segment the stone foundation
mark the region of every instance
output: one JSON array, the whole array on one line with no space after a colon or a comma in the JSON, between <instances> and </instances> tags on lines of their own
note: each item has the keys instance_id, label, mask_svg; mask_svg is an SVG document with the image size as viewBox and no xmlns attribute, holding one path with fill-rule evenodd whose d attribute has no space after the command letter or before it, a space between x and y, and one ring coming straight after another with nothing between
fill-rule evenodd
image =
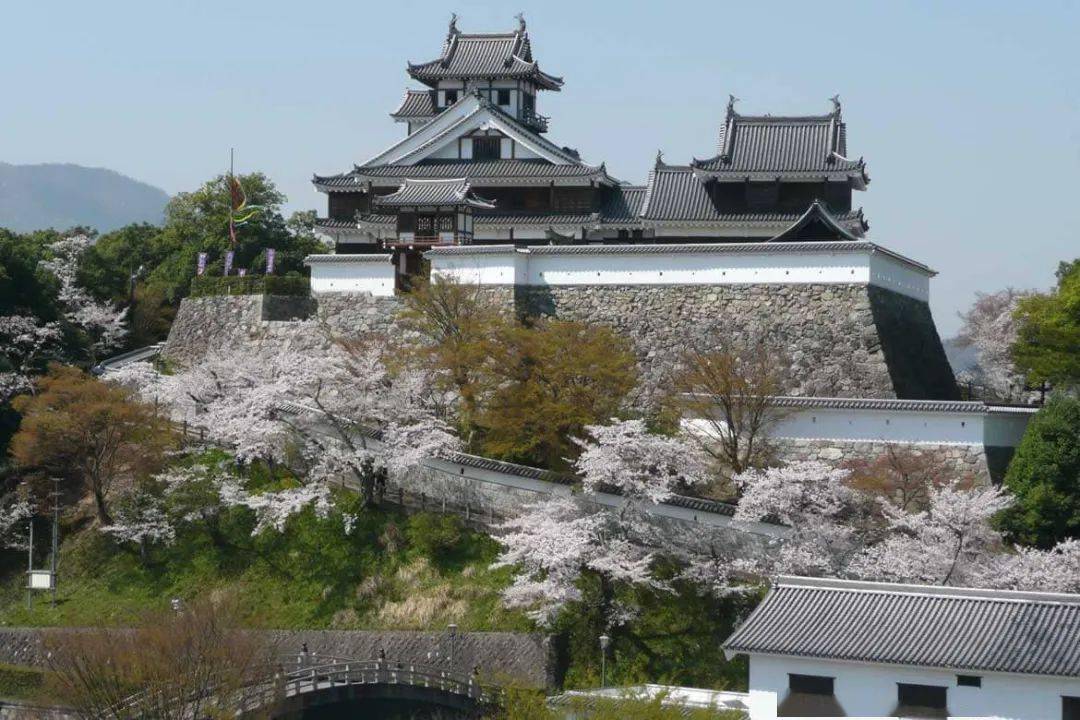
<instances>
[{"instance_id":1,"label":"stone foundation","mask_svg":"<svg viewBox=\"0 0 1080 720\"><path fill-rule=\"evenodd\" d=\"M786 348L793 380L787 394L808 396L925 399L957 399L956 384L926 302L868 285L762 285L484 286L480 290L498 305L525 317L549 316L606 325L629 337L641 361L643 402L665 391L683 352L689 348L708 350L742 344L750 337L763 335L778 347ZM162 354L172 361L185 366L207 354L254 343L277 347L316 347L326 339L295 320L318 318L334 331L346 336L400 333L393 319L401 307L400 299L358 294L323 294L312 298L249 295L190 298L183 300Z\"/></svg>"},{"instance_id":2,"label":"stone foundation","mask_svg":"<svg viewBox=\"0 0 1080 720\"><path fill-rule=\"evenodd\" d=\"M955 381L926 303L876 287L861 285L767 285L681 286L602 286L516 287L516 306L521 315L550 316L608 325L630 338L641 361L645 395L663 391L682 353L689 348L708 350L742 344L752 336L764 336L778 347L788 348L793 380L787 394L826 397L953 399L958 396Z\"/></svg>"},{"instance_id":3,"label":"stone foundation","mask_svg":"<svg viewBox=\"0 0 1080 720\"><path fill-rule=\"evenodd\" d=\"M970 479L977 484L984 485L1001 482L1007 460L1003 463L999 459L1000 451L1005 450L1011 455L1012 448L989 448L979 445L911 443L823 440L800 440L778 439L771 441L774 459L784 462L793 462L807 460L820 460L831 466L841 467L860 462L872 462L882 457L891 449L909 455L926 458L928 465L941 469L945 477Z\"/></svg>"},{"instance_id":4,"label":"stone foundation","mask_svg":"<svg viewBox=\"0 0 1080 720\"><path fill-rule=\"evenodd\" d=\"M402 304L397 298L374 297L368 294L326 294L313 298L249 295L186 298L182 302L162 352L165 359L182 366L189 365L208 355L251 346L261 347L270 353L284 349L316 350L327 342L326 334L304 320L323 321L332 332L348 337L398 334L393 321Z\"/></svg>"}]
</instances>

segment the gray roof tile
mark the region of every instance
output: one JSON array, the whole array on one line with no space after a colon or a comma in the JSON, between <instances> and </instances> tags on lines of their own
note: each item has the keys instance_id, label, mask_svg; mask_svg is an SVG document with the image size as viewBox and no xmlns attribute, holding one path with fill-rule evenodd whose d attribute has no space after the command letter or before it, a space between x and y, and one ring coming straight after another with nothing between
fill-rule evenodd
<instances>
[{"instance_id":1,"label":"gray roof tile","mask_svg":"<svg viewBox=\"0 0 1080 720\"><path fill-rule=\"evenodd\" d=\"M969 589L945 587L780 577L759 606L724 644L731 653L754 653L961 670L1080 677L1080 596Z\"/></svg>"},{"instance_id":2,"label":"gray roof tile","mask_svg":"<svg viewBox=\"0 0 1080 720\"><path fill-rule=\"evenodd\" d=\"M326 191L362 191L369 180L374 185L396 185L401 180L408 178L466 178L475 185L481 185L485 183L504 184L514 181L545 183L552 180L576 180L585 185L608 178L604 166L592 166L580 163L556 165L545 160L506 159L485 161L461 160L425 160L412 165L380 165L360 167L351 172L328 176L315 176L313 181L317 188Z\"/></svg>"},{"instance_id":3,"label":"gray roof tile","mask_svg":"<svg viewBox=\"0 0 1080 720\"><path fill-rule=\"evenodd\" d=\"M391 208L406 206L470 206L476 208L495 208L494 202L478 197L472 193L469 181L465 178L443 179L410 179L405 180L396 192L386 195L377 196L373 199L376 205Z\"/></svg>"},{"instance_id":4,"label":"gray roof tile","mask_svg":"<svg viewBox=\"0 0 1080 720\"><path fill-rule=\"evenodd\" d=\"M673 166L660 163L650 173L640 215L645 221L722 222L796 223L804 216L805 212L746 212L739 213L721 212L713 201L706 186L707 178L703 172L688 166ZM845 230L860 236L866 228L861 210L831 215Z\"/></svg>"},{"instance_id":5,"label":"gray roof tile","mask_svg":"<svg viewBox=\"0 0 1080 720\"><path fill-rule=\"evenodd\" d=\"M746 116L735 113L730 106L721 132L718 154L710 159L693 161L692 166L715 176L729 175L735 178L750 176L800 178L824 177L854 177L862 186L868 181L864 161L846 158L846 128L838 109L830 114L818 116Z\"/></svg>"},{"instance_id":6,"label":"gray roof tile","mask_svg":"<svg viewBox=\"0 0 1080 720\"><path fill-rule=\"evenodd\" d=\"M424 119L433 117L437 111L434 90L417 90L407 89L401 103L397 109L391 113L391 117L404 120L409 119Z\"/></svg>"},{"instance_id":7,"label":"gray roof tile","mask_svg":"<svg viewBox=\"0 0 1080 720\"><path fill-rule=\"evenodd\" d=\"M414 79L431 84L446 78L529 78L545 89L558 90L563 84L562 79L543 72L533 58L530 39L523 25L518 31L506 33L468 34L459 31L452 26L443 47L440 57L428 62L408 65L408 72Z\"/></svg>"}]
</instances>

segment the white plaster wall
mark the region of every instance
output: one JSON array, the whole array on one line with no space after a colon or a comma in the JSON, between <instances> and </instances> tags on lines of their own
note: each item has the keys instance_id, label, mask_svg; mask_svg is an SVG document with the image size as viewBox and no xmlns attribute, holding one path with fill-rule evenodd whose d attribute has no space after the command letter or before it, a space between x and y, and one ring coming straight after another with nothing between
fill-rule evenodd
<instances>
[{"instance_id":1,"label":"white plaster wall","mask_svg":"<svg viewBox=\"0 0 1080 720\"><path fill-rule=\"evenodd\" d=\"M379 297L393 296L395 286L394 267L387 256L385 262L362 262L354 263L309 261L311 272L311 290L314 295L335 292L349 292L353 293L366 292Z\"/></svg>"},{"instance_id":2,"label":"white plaster wall","mask_svg":"<svg viewBox=\"0 0 1080 720\"><path fill-rule=\"evenodd\" d=\"M636 284L664 285L685 284L746 284L769 283L801 284L810 283L867 283L870 278L868 256L864 253L809 254L751 253L742 254L712 253L686 253L650 254L629 252L625 254L534 254L529 257L528 283L535 285L613 285Z\"/></svg>"},{"instance_id":3,"label":"white plaster wall","mask_svg":"<svg viewBox=\"0 0 1080 720\"><path fill-rule=\"evenodd\" d=\"M896 258L880 252L874 252L870 257L870 279L873 284L925 301L929 300L929 282L930 278L925 272L921 272Z\"/></svg>"},{"instance_id":4,"label":"white plaster wall","mask_svg":"<svg viewBox=\"0 0 1080 720\"><path fill-rule=\"evenodd\" d=\"M501 285L524 284L526 256L516 252L509 245L504 252L460 255L429 255L431 261L431 271L433 275L451 279L459 283L469 285Z\"/></svg>"},{"instance_id":5,"label":"white plaster wall","mask_svg":"<svg viewBox=\"0 0 1080 720\"><path fill-rule=\"evenodd\" d=\"M805 410L799 409L784 417L770 429L770 436L782 439L803 440L876 441L968 445L982 445L984 441L984 425L987 417L981 412L929 412L821 409Z\"/></svg>"},{"instance_id":6,"label":"white plaster wall","mask_svg":"<svg viewBox=\"0 0 1080 720\"><path fill-rule=\"evenodd\" d=\"M991 447L1017 447L1020 442L1032 415L1028 414L1008 413L991 413L986 417L984 425L984 444Z\"/></svg>"},{"instance_id":7,"label":"white plaster wall","mask_svg":"<svg viewBox=\"0 0 1080 720\"><path fill-rule=\"evenodd\" d=\"M928 300L929 274L884 255L865 250L822 253L761 251L736 253L701 252L603 252L594 254L571 252L550 252L537 249L517 253L525 272L521 283L532 285L720 285L755 284L875 284L924 301ZM433 269L454 265L455 272L463 273L470 262L482 262L483 255L443 256L432 257ZM502 283L505 275L490 282ZM873 269L875 262L879 271L875 274ZM920 276L924 282L914 282Z\"/></svg>"},{"instance_id":8,"label":"white plaster wall","mask_svg":"<svg viewBox=\"0 0 1080 720\"><path fill-rule=\"evenodd\" d=\"M1062 696L1080 696L1080 679L1073 679L977 672L960 670L959 674L978 675L982 678L982 688L960 687L956 684L956 672L936 669L923 669L911 667L818 661L813 659L751 655L749 686L752 694L777 693L778 703L782 703L788 692L788 673L828 676L835 678L834 687L836 698L848 716L881 717L890 715L896 707L898 682L948 687L948 709L952 717L994 717L1030 720L1061 720ZM751 720L760 720L762 715L755 716L752 711Z\"/></svg>"}]
</instances>

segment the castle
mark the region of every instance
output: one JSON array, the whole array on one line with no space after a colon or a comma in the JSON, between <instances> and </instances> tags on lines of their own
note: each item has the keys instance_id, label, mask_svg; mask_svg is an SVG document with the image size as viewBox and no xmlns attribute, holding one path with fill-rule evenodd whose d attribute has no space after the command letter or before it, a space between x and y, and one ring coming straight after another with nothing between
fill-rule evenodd
<instances>
[{"instance_id":1,"label":"castle","mask_svg":"<svg viewBox=\"0 0 1080 720\"><path fill-rule=\"evenodd\" d=\"M314 186L327 195L327 216L317 222L336 252L308 257L313 298L341 327L359 331L388 323L411 276L425 271L475 286L519 315L547 315L610 325L631 338L640 358L645 394L661 388L672 365L687 347L711 348L762 333L789 349L793 380L781 399L792 412L776 431L793 455L836 461L875 454L894 444L934 450L961 471L996 478L1018 441L1031 411L962 401L929 309L931 268L866 238L870 226L852 196L870 184L865 161L849 157L841 104L835 96L828 114L804 116L742 115L731 97L719 129L717 150L709 158L671 166L659 154L644 186L627 184L547 137L551 121L537 111L541 91L560 92L564 80L540 69L523 17L510 33L462 33L453 18L437 59L407 66L408 76L424 87L408 90L391 117L405 126L404 138L345 173L314 176ZM179 357L223 341L206 328L215 321L195 316L197 301L186 301L165 351ZM248 337L275 315L269 297L228 315L249 328Z\"/></svg>"}]
</instances>

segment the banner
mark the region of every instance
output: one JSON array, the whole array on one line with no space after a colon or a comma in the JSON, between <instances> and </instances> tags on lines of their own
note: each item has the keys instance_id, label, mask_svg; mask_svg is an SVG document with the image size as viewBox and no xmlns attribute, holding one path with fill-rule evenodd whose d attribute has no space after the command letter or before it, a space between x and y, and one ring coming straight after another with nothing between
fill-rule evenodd
<instances>
[{"instance_id":1,"label":"banner","mask_svg":"<svg viewBox=\"0 0 1080 720\"><path fill-rule=\"evenodd\" d=\"M197 270L197 275L201 276L205 273L207 262L208 257L208 253L204 252L198 253Z\"/></svg>"},{"instance_id":2,"label":"banner","mask_svg":"<svg viewBox=\"0 0 1080 720\"><path fill-rule=\"evenodd\" d=\"M246 274L246 268L240 268L236 271L239 277L244 277Z\"/></svg>"},{"instance_id":3,"label":"banner","mask_svg":"<svg viewBox=\"0 0 1080 720\"><path fill-rule=\"evenodd\" d=\"M271 248L267 249L266 258L266 269L265 274L269 275L273 274L276 254L275 249Z\"/></svg>"},{"instance_id":4,"label":"banner","mask_svg":"<svg viewBox=\"0 0 1080 720\"><path fill-rule=\"evenodd\" d=\"M224 262L224 275L227 276L229 275L232 269L233 262L234 256L234 251L230 250L226 252Z\"/></svg>"}]
</instances>

